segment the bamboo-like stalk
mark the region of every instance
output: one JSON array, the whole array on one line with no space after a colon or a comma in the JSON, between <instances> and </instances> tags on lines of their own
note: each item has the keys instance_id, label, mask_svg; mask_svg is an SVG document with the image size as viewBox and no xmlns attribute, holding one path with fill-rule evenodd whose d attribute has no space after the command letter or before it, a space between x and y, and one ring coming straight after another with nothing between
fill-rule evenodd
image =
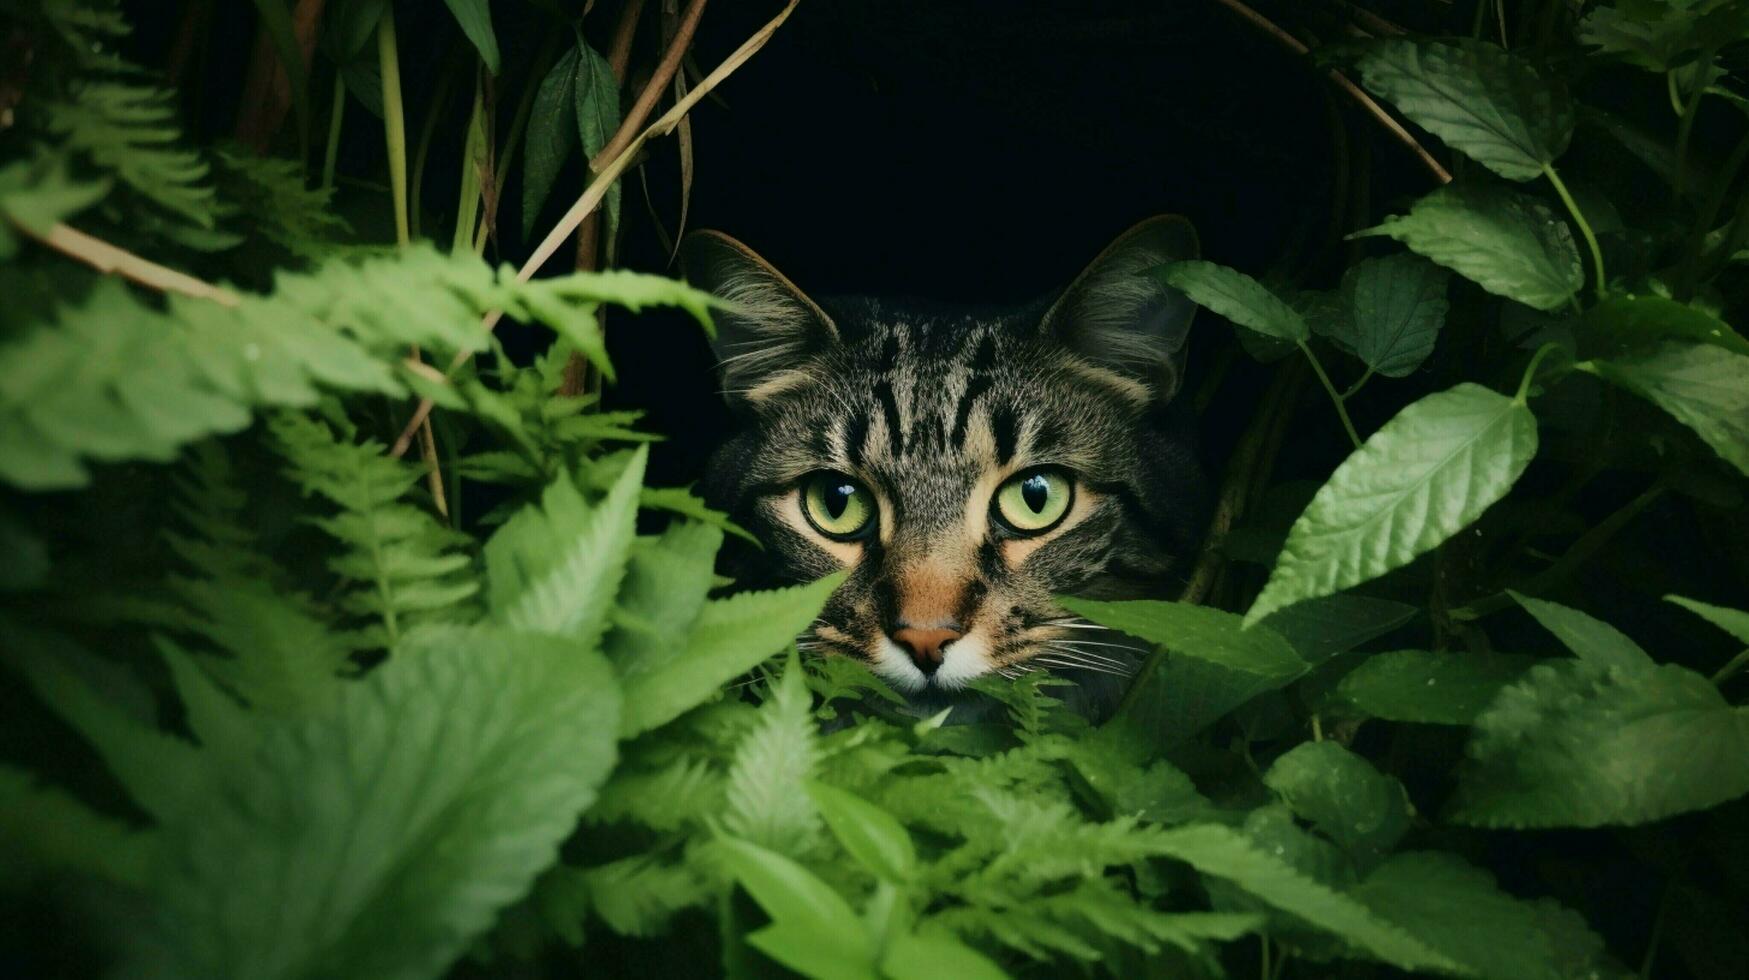
<instances>
[{"instance_id":1,"label":"bamboo-like stalk","mask_svg":"<svg viewBox=\"0 0 1749 980\"><path fill-rule=\"evenodd\" d=\"M406 246L410 243L407 191L408 178L406 137L393 5L386 5L377 32L382 84L383 110L390 185L398 245Z\"/></svg>"}]
</instances>

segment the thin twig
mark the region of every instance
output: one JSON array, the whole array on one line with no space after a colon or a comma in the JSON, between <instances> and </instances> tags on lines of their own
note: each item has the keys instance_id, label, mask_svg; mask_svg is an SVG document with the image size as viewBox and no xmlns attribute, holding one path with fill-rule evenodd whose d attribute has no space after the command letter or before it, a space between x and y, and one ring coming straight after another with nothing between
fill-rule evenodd
<instances>
[{"instance_id":1,"label":"thin twig","mask_svg":"<svg viewBox=\"0 0 1749 980\"><path fill-rule=\"evenodd\" d=\"M1331 69L1327 76L1391 133L1400 142L1412 151L1435 178L1442 184L1452 182L1452 174L1399 123L1374 100L1339 71ZM1303 56L1309 54L1309 48L1295 37L1239 0L1217 0L1222 4L1272 37L1284 46Z\"/></svg>"},{"instance_id":2,"label":"thin twig","mask_svg":"<svg viewBox=\"0 0 1749 980\"><path fill-rule=\"evenodd\" d=\"M798 5L801 0L789 0L785 7L709 74L684 98L640 133L615 160L603 168L518 271L516 281L525 282L556 253L589 213L599 206L610 186L629 166L633 158L647 140L670 133L699 101L762 48ZM418 426L429 414L433 406L430 399L422 399L407 426L390 451L393 456L405 455ZM502 317L502 310L494 310L483 318L482 328L491 331ZM457 369L473 355L465 350L452 359L450 371Z\"/></svg>"},{"instance_id":3,"label":"thin twig","mask_svg":"<svg viewBox=\"0 0 1749 980\"><path fill-rule=\"evenodd\" d=\"M151 289L213 301L227 307L237 307L241 302L236 293L159 264L59 222L41 232L13 220L14 227L35 240L104 274L114 274Z\"/></svg>"},{"instance_id":4,"label":"thin twig","mask_svg":"<svg viewBox=\"0 0 1749 980\"><path fill-rule=\"evenodd\" d=\"M637 130L650 115L681 63L687 48L691 42L708 0L691 0L673 38L632 107L627 111L620 126L606 145L589 162L590 170L600 175L608 164L620 157L633 142L643 142ZM779 16L779 23L796 4L792 3Z\"/></svg>"}]
</instances>

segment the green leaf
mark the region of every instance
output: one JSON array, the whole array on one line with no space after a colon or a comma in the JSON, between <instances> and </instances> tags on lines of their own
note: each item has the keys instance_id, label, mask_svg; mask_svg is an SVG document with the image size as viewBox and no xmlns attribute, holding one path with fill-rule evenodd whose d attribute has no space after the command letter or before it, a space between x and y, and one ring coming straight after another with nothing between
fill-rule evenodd
<instances>
[{"instance_id":1,"label":"green leaf","mask_svg":"<svg viewBox=\"0 0 1749 980\"><path fill-rule=\"evenodd\" d=\"M308 71L302 46L295 32L290 8L280 0L254 0L262 29L274 48L280 69L284 72L289 83L290 95L298 124L300 146L308 146L311 113L309 99Z\"/></svg>"},{"instance_id":2,"label":"green leaf","mask_svg":"<svg viewBox=\"0 0 1749 980\"><path fill-rule=\"evenodd\" d=\"M533 101L524 139L523 156L523 184L521 208L524 238L530 238L562 166L579 146L578 115L575 110L575 100L581 71L584 45L580 44L564 52L541 81Z\"/></svg>"},{"instance_id":3,"label":"green leaf","mask_svg":"<svg viewBox=\"0 0 1749 980\"><path fill-rule=\"evenodd\" d=\"M1409 828L1409 805L1403 786L1397 780L1379 773L1370 763L1332 741L1303 743L1276 760L1264 776L1264 783L1284 800L1297 816L1310 822L1317 830L1347 851L1363 871L1378 864Z\"/></svg>"},{"instance_id":4,"label":"green leaf","mask_svg":"<svg viewBox=\"0 0 1749 980\"><path fill-rule=\"evenodd\" d=\"M1180 654L1274 681L1288 680L1306 671L1306 664L1287 641L1270 629L1245 629L1240 616L1217 609L1185 603L1150 600L1111 602L1061 597L1057 602L1070 612Z\"/></svg>"},{"instance_id":5,"label":"green leaf","mask_svg":"<svg viewBox=\"0 0 1749 980\"><path fill-rule=\"evenodd\" d=\"M580 60L574 92L574 106L584 159L589 162L599 155L620 125L620 95L617 81L607 59L580 39L578 45ZM612 242L619 224L622 190L621 184L616 181L609 189L602 206L604 211L603 241Z\"/></svg>"},{"instance_id":6,"label":"green leaf","mask_svg":"<svg viewBox=\"0 0 1749 980\"><path fill-rule=\"evenodd\" d=\"M1335 471L1291 529L1271 576L1243 620L1248 627L1292 603L1338 592L1402 566L1451 537L1507 492L1536 453L1536 421L1524 404L1468 382L1414 402L1376 432Z\"/></svg>"},{"instance_id":7,"label":"green leaf","mask_svg":"<svg viewBox=\"0 0 1749 980\"><path fill-rule=\"evenodd\" d=\"M793 856L808 855L820 841L820 815L805 789L816 774L820 755L811 702L800 667L792 657L780 680L772 685L770 697L759 710L759 722L736 743L726 789L722 828L743 840Z\"/></svg>"},{"instance_id":8,"label":"green leaf","mask_svg":"<svg viewBox=\"0 0 1749 980\"><path fill-rule=\"evenodd\" d=\"M1657 405L1692 430L1730 464L1749 476L1749 357L1714 345L1667 342L1651 352L1617 359L1589 362L1595 373Z\"/></svg>"},{"instance_id":9,"label":"green leaf","mask_svg":"<svg viewBox=\"0 0 1749 980\"><path fill-rule=\"evenodd\" d=\"M1307 663L1316 664L1391 632L1407 623L1420 612L1416 607L1403 603L1356 594L1340 593L1299 603L1271 614L1260 623L1284 637Z\"/></svg>"},{"instance_id":10,"label":"green leaf","mask_svg":"<svg viewBox=\"0 0 1749 980\"><path fill-rule=\"evenodd\" d=\"M992 961L944 930L897 935L888 941L881 960L881 974L891 980L937 980L946 976L959 980L1005 980L1009 975Z\"/></svg>"},{"instance_id":11,"label":"green leaf","mask_svg":"<svg viewBox=\"0 0 1749 980\"><path fill-rule=\"evenodd\" d=\"M667 932L673 916L682 910L702 904L712 897L713 890L685 864L666 864L646 855L638 855L581 871L581 877L588 891L590 908L615 932L621 935L645 938L660 936Z\"/></svg>"},{"instance_id":12,"label":"green leaf","mask_svg":"<svg viewBox=\"0 0 1749 980\"><path fill-rule=\"evenodd\" d=\"M825 977L861 977L874 975L874 947L859 917L836 891L801 865L782 855L745 841L723 837L716 845L727 869L774 921L779 931L760 940L760 932L749 936L749 942L776 960L807 975Z\"/></svg>"},{"instance_id":13,"label":"green leaf","mask_svg":"<svg viewBox=\"0 0 1749 980\"><path fill-rule=\"evenodd\" d=\"M1632 825L1713 806L1749 792L1749 711L1732 707L1704 677L1673 665L1629 669L1589 659L1536 666L1524 680L1507 688L1478 719L1450 814L1458 821L1486 826L1529 827Z\"/></svg>"},{"instance_id":14,"label":"green leaf","mask_svg":"<svg viewBox=\"0 0 1749 980\"><path fill-rule=\"evenodd\" d=\"M1202 260L1188 260L1170 263L1162 267L1159 275L1164 283L1184 293L1192 300L1238 325L1278 339L1301 343L1310 338L1309 328L1301 315L1253 278L1235 270Z\"/></svg>"},{"instance_id":15,"label":"green leaf","mask_svg":"<svg viewBox=\"0 0 1749 980\"><path fill-rule=\"evenodd\" d=\"M1349 893L1378 916L1400 926L1436 950L1462 965L1466 974L1493 980L1562 980L1595 975L1596 962L1605 956L1601 940L1589 931L1577 915L1548 900L1534 902L1518 899L1498 889L1491 875L1450 854L1421 852L1394 855ZM1576 933L1579 952L1572 950Z\"/></svg>"},{"instance_id":16,"label":"green leaf","mask_svg":"<svg viewBox=\"0 0 1749 980\"><path fill-rule=\"evenodd\" d=\"M500 74L500 53L491 20L488 0L444 0L464 33L476 49L489 72L494 75Z\"/></svg>"},{"instance_id":17,"label":"green leaf","mask_svg":"<svg viewBox=\"0 0 1749 980\"><path fill-rule=\"evenodd\" d=\"M1584 270L1570 227L1539 200L1506 188L1488 185L1448 184L1418 200L1407 215L1387 217L1384 223L1355 235L1388 235L1421 255L1472 280L1486 290L1540 310L1552 310L1566 306L1584 283Z\"/></svg>"},{"instance_id":18,"label":"green leaf","mask_svg":"<svg viewBox=\"0 0 1749 980\"><path fill-rule=\"evenodd\" d=\"M628 665L624 682L626 702L622 734L628 737L659 726L715 695L724 684L750 670L788 645L809 625L843 578L836 574L804 586L761 592L747 592L705 604L684 641L668 658L640 660Z\"/></svg>"},{"instance_id":19,"label":"green leaf","mask_svg":"<svg viewBox=\"0 0 1749 980\"><path fill-rule=\"evenodd\" d=\"M911 877L916 867L916 850L902 824L888 812L852 793L818 782L809 782L807 791L834 836L849 854L876 876L895 883L903 883Z\"/></svg>"},{"instance_id":20,"label":"green leaf","mask_svg":"<svg viewBox=\"0 0 1749 980\"><path fill-rule=\"evenodd\" d=\"M1504 178L1520 181L1534 179L1566 150L1575 122L1574 106L1563 84L1543 76L1534 65L1492 43L1477 41L1429 41L1390 39L1370 43L1357 63L1365 86L1392 102L1405 116Z\"/></svg>"},{"instance_id":21,"label":"green leaf","mask_svg":"<svg viewBox=\"0 0 1749 980\"><path fill-rule=\"evenodd\" d=\"M94 205L109 193L112 185L107 181L77 181L69 174L66 158L44 154L32 158L15 160L0 168L0 216L38 235L44 235L56 224ZM12 230L0 221L0 259L10 259L18 248Z\"/></svg>"},{"instance_id":22,"label":"green leaf","mask_svg":"<svg viewBox=\"0 0 1749 980\"><path fill-rule=\"evenodd\" d=\"M423 630L360 683L346 685L326 715L300 724L266 724L257 750L243 758L210 757L208 778L187 812L164 827L163 859L155 868L149 906L156 913L157 941L139 948L135 971L167 975L249 977L337 975L420 977L439 973L551 864L614 763L618 694L605 659L572 640L492 630Z\"/></svg>"},{"instance_id":23,"label":"green leaf","mask_svg":"<svg viewBox=\"0 0 1749 980\"><path fill-rule=\"evenodd\" d=\"M41 782L23 770L0 763L0 897L24 896L49 875L73 874L104 879L137 889L145 884L154 840L145 832L88 808L68 793Z\"/></svg>"},{"instance_id":24,"label":"green leaf","mask_svg":"<svg viewBox=\"0 0 1749 980\"><path fill-rule=\"evenodd\" d=\"M1548 601L1534 599L1508 589L1510 596L1542 625L1557 636L1568 649L1581 659L1593 661L1604 666L1635 668L1653 666L1653 660L1639 645L1615 628L1583 612Z\"/></svg>"},{"instance_id":25,"label":"green leaf","mask_svg":"<svg viewBox=\"0 0 1749 980\"><path fill-rule=\"evenodd\" d=\"M1319 881L1259 846L1241 832L1224 826L1207 824L1162 831L1158 843L1159 852L1185 862L1204 874L1226 880L1277 908L1293 914L1332 933L1382 961L1407 970L1428 969L1455 971L1462 969L1455 961L1350 897Z\"/></svg>"},{"instance_id":26,"label":"green leaf","mask_svg":"<svg viewBox=\"0 0 1749 980\"><path fill-rule=\"evenodd\" d=\"M1503 654L1400 651L1374 655L1342 679L1337 688L1339 694L1370 716L1395 721L1469 726L1493 702L1503 688L1518 681L1537 662L1532 658Z\"/></svg>"},{"instance_id":27,"label":"green leaf","mask_svg":"<svg viewBox=\"0 0 1749 980\"><path fill-rule=\"evenodd\" d=\"M1733 636L1742 643L1749 644L1749 612L1707 603L1674 595L1666 595L1665 599L1699 616Z\"/></svg>"},{"instance_id":28,"label":"green leaf","mask_svg":"<svg viewBox=\"0 0 1749 980\"><path fill-rule=\"evenodd\" d=\"M634 536L637 504L647 453L640 447L599 506L591 509L563 474L544 492L540 508L529 507L515 514L486 544L485 553L490 603L496 617L508 625L522 631L574 636L592 647L606 630L609 610L623 576Z\"/></svg>"},{"instance_id":29,"label":"green leaf","mask_svg":"<svg viewBox=\"0 0 1749 980\"><path fill-rule=\"evenodd\" d=\"M1639 296L1611 296L1587 310L1576 330L1582 355L1611 357L1651 348L1666 340L1711 344L1741 355L1749 355L1749 343L1724 322L1705 310L1656 295Z\"/></svg>"},{"instance_id":30,"label":"green leaf","mask_svg":"<svg viewBox=\"0 0 1749 980\"><path fill-rule=\"evenodd\" d=\"M634 544L616 602L614 629L605 642L608 655L623 676L657 671L683 653L689 631L705 605L714 577L713 564L723 536L717 528L694 521L675 521L658 538L639 537Z\"/></svg>"},{"instance_id":31,"label":"green leaf","mask_svg":"<svg viewBox=\"0 0 1749 980\"><path fill-rule=\"evenodd\" d=\"M1449 272L1414 255L1395 255L1364 261L1350 268L1343 278L1340 309L1333 321L1314 320L1314 327L1327 323L1326 331L1334 342L1356 355L1374 372L1389 377L1407 377L1431 354L1448 308L1446 295Z\"/></svg>"}]
</instances>

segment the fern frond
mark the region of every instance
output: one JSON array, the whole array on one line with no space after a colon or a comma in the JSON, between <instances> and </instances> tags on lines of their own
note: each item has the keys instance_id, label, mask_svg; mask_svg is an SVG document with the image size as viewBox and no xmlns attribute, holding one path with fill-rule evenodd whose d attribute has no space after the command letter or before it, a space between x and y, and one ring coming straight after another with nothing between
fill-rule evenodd
<instances>
[{"instance_id":1,"label":"fern frond","mask_svg":"<svg viewBox=\"0 0 1749 980\"><path fill-rule=\"evenodd\" d=\"M801 668L792 661L760 710L760 722L737 746L727 785L723 827L734 836L792 857L802 857L813 851L822 839L822 820L805 790L805 782L814 776L819 757L809 694L803 682Z\"/></svg>"},{"instance_id":2,"label":"fern frond","mask_svg":"<svg viewBox=\"0 0 1749 980\"><path fill-rule=\"evenodd\" d=\"M632 822L660 831L674 831L686 826L702 826L704 819L722 812L726 777L722 770L707 759L685 755L654 769L635 769L628 765L620 768L603 788L599 800L585 815L586 821L593 824Z\"/></svg>"},{"instance_id":3,"label":"fern frond","mask_svg":"<svg viewBox=\"0 0 1749 980\"><path fill-rule=\"evenodd\" d=\"M329 209L333 190L307 187L303 171L297 161L259 156L234 147L218 147L214 153L218 168L220 192L226 201L234 203L250 232L260 235L293 255L307 259L327 257L339 247L338 236L351 230L347 222Z\"/></svg>"},{"instance_id":4,"label":"fern frond","mask_svg":"<svg viewBox=\"0 0 1749 980\"><path fill-rule=\"evenodd\" d=\"M345 610L377 621L379 646L391 646L412 626L422 622L463 622L477 613L467 600L480 590L472 556L462 549L470 539L440 524L430 513L404 501L423 473L417 466L387 456L382 445L373 441L358 443L337 436L325 423L300 415L284 414L272 419L270 429L288 465L288 475L309 495L321 496L339 508L332 516L311 519L343 547L329 563L330 569L355 587L340 601Z\"/></svg>"},{"instance_id":5,"label":"fern frond","mask_svg":"<svg viewBox=\"0 0 1749 980\"><path fill-rule=\"evenodd\" d=\"M47 102L40 107L40 124L52 144L87 156L95 166L150 201L203 229L215 228L222 210L210 180L211 166L199 152L180 144L182 136L172 93L130 81L80 79L64 99Z\"/></svg>"},{"instance_id":6,"label":"fern frond","mask_svg":"<svg viewBox=\"0 0 1749 980\"><path fill-rule=\"evenodd\" d=\"M684 863L667 863L649 855L638 855L582 871L595 914L617 934L635 937L652 937L665 932L672 917L680 911L702 904L715 895L715 889Z\"/></svg>"}]
</instances>

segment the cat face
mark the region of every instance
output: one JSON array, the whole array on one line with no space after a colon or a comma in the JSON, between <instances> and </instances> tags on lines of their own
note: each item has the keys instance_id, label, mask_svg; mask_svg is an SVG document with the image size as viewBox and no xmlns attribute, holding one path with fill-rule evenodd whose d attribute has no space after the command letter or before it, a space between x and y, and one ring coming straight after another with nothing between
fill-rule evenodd
<instances>
[{"instance_id":1,"label":"cat face","mask_svg":"<svg viewBox=\"0 0 1749 980\"><path fill-rule=\"evenodd\" d=\"M862 659L897 689L921 700L956 690L978 676L1042 669L1110 673L1128 669L1132 652L1062 612L1054 596L1131 597L1164 595L1200 529L1202 479L1173 396L1179 386L1179 359L1193 307L1145 272L1154 265L1195 254L1195 235L1181 219L1162 218L1135 227L1097 259L1055 304L988 316L862 299L818 305L739 243L713 232L694 235L684 249L688 276L732 305L716 319L725 390L744 428L714 459L706 495L765 542L765 550L733 570L745 585L806 580L842 570L849 573L803 641L805 646Z\"/></svg>"}]
</instances>

